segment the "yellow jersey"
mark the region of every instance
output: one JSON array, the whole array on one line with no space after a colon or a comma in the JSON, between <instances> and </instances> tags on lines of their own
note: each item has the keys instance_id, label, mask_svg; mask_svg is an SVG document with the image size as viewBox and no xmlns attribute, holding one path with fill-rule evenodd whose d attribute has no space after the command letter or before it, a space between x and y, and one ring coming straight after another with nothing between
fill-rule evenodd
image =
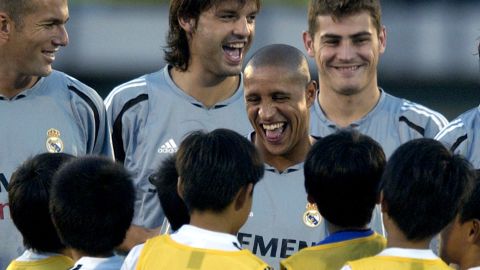
<instances>
[{"instance_id":1,"label":"yellow jersey","mask_svg":"<svg viewBox=\"0 0 480 270\"><path fill-rule=\"evenodd\" d=\"M340 269L348 261L376 255L386 247L386 239L382 236L376 233L372 234L373 235L333 243L320 245L302 249L299 252L280 262L280 269L287 270L297 270L301 269L316 270L325 270Z\"/></svg>"},{"instance_id":2,"label":"yellow jersey","mask_svg":"<svg viewBox=\"0 0 480 270\"><path fill-rule=\"evenodd\" d=\"M346 263L351 267L352 270L363 270L361 269L370 270L392 269L399 270L409 270L413 269L432 270L451 270L453 269L440 259L419 259L402 257L390 256L373 256L375 257L366 258L355 261L350 262Z\"/></svg>"},{"instance_id":3,"label":"yellow jersey","mask_svg":"<svg viewBox=\"0 0 480 270\"><path fill-rule=\"evenodd\" d=\"M171 239L170 235L161 235L147 240L141 252L137 265L137 270L157 269L194 270L222 270L226 269L245 270L267 270L271 268L264 262L247 250L231 251L225 251L190 247L176 242Z\"/></svg>"},{"instance_id":4,"label":"yellow jersey","mask_svg":"<svg viewBox=\"0 0 480 270\"><path fill-rule=\"evenodd\" d=\"M74 261L70 258L66 256L62 255L56 255L58 256L53 256L43 259L31 261L17 261L15 260L10 263L6 270L68 270L74 265Z\"/></svg>"}]
</instances>

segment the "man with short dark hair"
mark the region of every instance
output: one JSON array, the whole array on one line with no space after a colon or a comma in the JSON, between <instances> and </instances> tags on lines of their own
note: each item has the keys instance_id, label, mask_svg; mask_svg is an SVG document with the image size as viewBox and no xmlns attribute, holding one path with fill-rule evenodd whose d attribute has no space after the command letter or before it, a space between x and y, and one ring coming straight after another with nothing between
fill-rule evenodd
<instances>
[{"instance_id":1,"label":"man with short dark hair","mask_svg":"<svg viewBox=\"0 0 480 270\"><path fill-rule=\"evenodd\" d=\"M260 7L260 0L172 0L170 4L170 25L165 52L165 59L168 64L159 71L141 77L119 86L112 91L105 101L108 111L116 159L124 163L125 167L133 173L137 194L134 221L125 246L126 249L158 233L157 229L162 223L164 217L153 185L148 182L148 177L152 175L160 162L170 154L176 152L179 144L188 132L199 129L210 130L217 128L228 128L244 134L252 131L244 110L243 93L243 78L241 72L244 57L251 45L255 30L255 19Z\"/></svg>"},{"instance_id":2,"label":"man with short dark hair","mask_svg":"<svg viewBox=\"0 0 480 270\"><path fill-rule=\"evenodd\" d=\"M66 46L69 42L66 26L69 16L67 0L0 0L0 151L0 238L2 242L0 246L0 269L5 269L8 262L23 252L20 235L14 226L10 217L7 196L7 186L13 170L29 157L44 152L58 153L62 152L74 155L97 154L112 155L111 143L105 109L102 100L94 90L66 74L52 69L52 65L60 48Z\"/></svg>"},{"instance_id":3,"label":"man with short dark hair","mask_svg":"<svg viewBox=\"0 0 480 270\"><path fill-rule=\"evenodd\" d=\"M341 1L323 0L310 0L308 12L308 31L303 33L304 44L309 55L315 60L320 80L319 90L311 114L311 133L316 136L324 137L346 127L355 129L379 142L388 158L398 146L412 139L425 137L432 138L449 122L441 114L416 103L390 95L378 86L377 77L377 68L380 58L386 48L387 39L386 30L381 21L381 13L380 0L345 0Z\"/></svg>"}]
</instances>

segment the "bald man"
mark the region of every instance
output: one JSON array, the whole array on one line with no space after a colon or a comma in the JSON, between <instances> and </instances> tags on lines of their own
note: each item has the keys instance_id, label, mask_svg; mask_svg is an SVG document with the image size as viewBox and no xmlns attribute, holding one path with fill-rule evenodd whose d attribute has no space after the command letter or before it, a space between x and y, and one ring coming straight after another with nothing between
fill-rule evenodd
<instances>
[{"instance_id":1,"label":"bald man","mask_svg":"<svg viewBox=\"0 0 480 270\"><path fill-rule=\"evenodd\" d=\"M304 186L303 165L306 155L315 139L309 135L309 109L315 100L316 82L311 79L307 61L302 52L292 46L276 44L265 47L254 54L244 70L244 85L247 114L254 130L249 137L265 159L266 169L264 179L255 187L252 211L247 222L238 235L240 243L272 266L278 266L280 260L303 248L321 240L325 235L325 227L315 206L308 203Z\"/></svg>"}]
</instances>

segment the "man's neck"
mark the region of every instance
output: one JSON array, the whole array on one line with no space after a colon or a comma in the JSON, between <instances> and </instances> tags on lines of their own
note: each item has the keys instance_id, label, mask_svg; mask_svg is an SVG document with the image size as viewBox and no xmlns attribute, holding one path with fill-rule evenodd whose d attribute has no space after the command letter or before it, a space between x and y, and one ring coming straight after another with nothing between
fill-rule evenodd
<instances>
[{"instance_id":1,"label":"man's neck","mask_svg":"<svg viewBox=\"0 0 480 270\"><path fill-rule=\"evenodd\" d=\"M352 123L359 120L369 113L377 104L380 98L381 93L377 86L363 91L353 95L342 95L332 90L323 88L320 86L319 96L318 94L319 103L326 117L341 127L347 127Z\"/></svg>"},{"instance_id":2,"label":"man's neck","mask_svg":"<svg viewBox=\"0 0 480 270\"><path fill-rule=\"evenodd\" d=\"M297 164L304 162L307 154L311 147L314 143L315 139L309 135L305 135L303 139L299 140L299 142L292 150L287 153L283 155L275 155L267 151L265 147L258 142L255 142L257 148L262 154L266 163L281 172L285 171L288 168Z\"/></svg>"},{"instance_id":3,"label":"man's neck","mask_svg":"<svg viewBox=\"0 0 480 270\"><path fill-rule=\"evenodd\" d=\"M216 76L209 74L205 74L201 72L198 72L192 68L186 71L181 71L173 67L170 71L171 78L179 88L189 95L193 97L200 102L206 107L209 108L218 103L227 99L233 95L239 87L240 81L240 75L230 76Z\"/></svg>"},{"instance_id":4,"label":"man's neck","mask_svg":"<svg viewBox=\"0 0 480 270\"><path fill-rule=\"evenodd\" d=\"M40 77L34 76L28 76L16 74L11 74L7 71L6 73L0 74L0 94L7 98L11 98L17 95L24 90L32 87L36 84Z\"/></svg>"}]
</instances>

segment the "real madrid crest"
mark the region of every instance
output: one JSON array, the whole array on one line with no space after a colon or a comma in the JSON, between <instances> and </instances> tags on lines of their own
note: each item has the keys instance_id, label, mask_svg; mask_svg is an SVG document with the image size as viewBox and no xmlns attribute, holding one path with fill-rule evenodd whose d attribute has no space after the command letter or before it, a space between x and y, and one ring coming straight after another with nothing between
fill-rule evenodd
<instances>
[{"instance_id":1,"label":"real madrid crest","mask_svg":"<svg viewBox=\"0 0 480 270\"><path fill-rule=\"evenodd\" d=\"M52 128L47 131L46 148L48 152L53 153L59 153L63 152L63 148L64 148L63 142L60 137L60 132L56 129Z\"/></svg>"},{"instance_id":2,"label":"real madrid crest","mask_svg":"<svg viewBox=\"0 0 480 270\"><path fill-rule=\"evenodd\" d=\"M305 225L312 228L317 227L320 225L322 217L321 216L315 204L309 203L308 202L306 206L306 210L304 213L303 217L303 221Z\"/></svg>"}]
</instances>

